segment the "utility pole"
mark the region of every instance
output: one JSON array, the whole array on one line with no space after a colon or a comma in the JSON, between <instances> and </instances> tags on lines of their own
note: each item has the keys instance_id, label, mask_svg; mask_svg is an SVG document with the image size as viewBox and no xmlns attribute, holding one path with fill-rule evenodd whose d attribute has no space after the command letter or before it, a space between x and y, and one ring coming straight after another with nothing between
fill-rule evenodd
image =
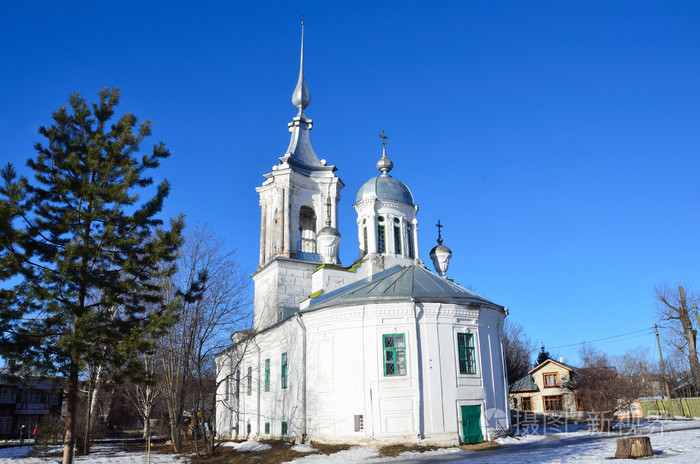
<instances>
[{"instance_id":1,"label":"utility pole","mask_svg":"<svg viewBox=\"0 0 700 464\"><path fill-rule=\"evenodd\" d=\"M658 329L656 322L654 328L657 340L658 350L659 348L660 359L662 370L662 380L665 385L667 394L668 402L668 407L667 409L672 418L676 416L673 411L673 407L671 399L670 394L669 384L666 377L666 373L660 341Z\"/></svg>"}]
</instances>

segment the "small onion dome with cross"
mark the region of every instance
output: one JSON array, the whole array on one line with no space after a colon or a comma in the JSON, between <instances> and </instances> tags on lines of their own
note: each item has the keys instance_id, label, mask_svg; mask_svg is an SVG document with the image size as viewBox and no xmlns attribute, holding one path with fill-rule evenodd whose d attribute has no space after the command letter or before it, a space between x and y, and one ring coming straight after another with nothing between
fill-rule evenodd
<instances>
[{"instance_id":1,"label":"small onion dome with cross","mask_svg":"<svg viewBox=\"0 0 700 464\"><path fill-rule=\"evenodd\" d=\"M325 225L316 235L317 250L321 256L322 260L324 264L339 264L338 254L339 244L341 239L341 235L336 228L331 226L331 199L329 195L327 202L327 209Z\"/></svg>"},{"instance_id":2,"label":"small onion dome with cross","mask_svg":"<svg viewBox=\"0 0 700 464\"><path fill-rule=\"evenodd\" d=\"M438 229L438 240L437 238L438 245L431 250L429 255L436 271L440 276L445 277L452 254L451 250L446 246L442 244L443 240L441 236L441 228L444 227L439 220L436 226Z\"/></svg>"}]
</instances>

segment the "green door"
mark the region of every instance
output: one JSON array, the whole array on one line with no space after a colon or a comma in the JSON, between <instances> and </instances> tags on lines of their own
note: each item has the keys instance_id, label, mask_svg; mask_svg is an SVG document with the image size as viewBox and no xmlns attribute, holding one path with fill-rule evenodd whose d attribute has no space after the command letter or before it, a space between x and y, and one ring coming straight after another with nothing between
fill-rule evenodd
<instances>
[{"instance_id":1,"label":"green door","mask_svg":"<svg viewBox=\"0 0 700 464\"><path fill-rule=\"evenodd\" d=\"M462 428L462 437L464 443L477 443L483 441L483 437L480 423L481 421L481 410L480 405L476 405L472 406L461 406Z\"/></svg>"}]
</instances>

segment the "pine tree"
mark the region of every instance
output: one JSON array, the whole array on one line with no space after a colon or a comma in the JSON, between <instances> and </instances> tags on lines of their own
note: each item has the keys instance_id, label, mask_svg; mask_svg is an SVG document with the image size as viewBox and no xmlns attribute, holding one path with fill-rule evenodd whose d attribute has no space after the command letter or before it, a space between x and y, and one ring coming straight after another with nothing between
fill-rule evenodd
<instances>
[{"instance_id":1,"label":"pine tree","mask_svg":"<svg viewBox=\"0 0 700 464\"><path fill-rule=\"evenodd\" d=\"M546 361L551 358L550 352L546 351L545 352L545 347L546 346L542 345L535 364L535 367Z\"/></svg>"},{"instance_id":2,"label":"pine tree","mask_svg":"<svg viewBox=\"0 0 700 464\"><path fill-rule=\"evenodd\" d=\"M156 168L170 153L162 143L154 145L151 153L137 155L139 145L151 132L149 120L138 124L135 116L128 113L111 122L120 96L119 90L106 88L99 92L99 101L89 106L78 93L69 98L70 109L63 107L53 113L51 126L38 129L47 142L35 144L37 155L26 163L34 173L33 181L18 176L10 163L2 171L4 185L0 186L0 278L8 283L0 292L0 352L10 367L30 369L64 375L67 380L67 412L63 463L70 464L73 460L79 375L89 363L123 367L136 358L133 354L149 349L148 335L162 330L174 321L173 308L165 305L157 283L160 277L174 273L173 261L181 242L182 218L173 219L166 229L157 216L169 191L167 181L155 186L146 171ZM144 189L155 193L151 199L141 204L138 193Z\"/></svg>"}]
</instances>

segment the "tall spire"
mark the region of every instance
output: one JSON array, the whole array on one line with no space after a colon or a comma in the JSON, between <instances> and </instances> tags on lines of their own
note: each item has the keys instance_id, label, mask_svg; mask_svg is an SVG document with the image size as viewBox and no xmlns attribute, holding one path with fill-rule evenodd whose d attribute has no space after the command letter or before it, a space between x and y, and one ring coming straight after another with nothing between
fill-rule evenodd
<instances>
[{"instance_id":1,"label":"tall spire","mask_svg":"<svg viewBox=\"0 0 700 464\"><path fill-rule=\"evenodd\" d=\"M301 24L302 28L301 43L301 47L300 68L298 81L292 96L292 104L298 109L300 113L310 104L311 98L305 79L304 72L304 22L303 15Z\"/></svg>"}]
</instances>

